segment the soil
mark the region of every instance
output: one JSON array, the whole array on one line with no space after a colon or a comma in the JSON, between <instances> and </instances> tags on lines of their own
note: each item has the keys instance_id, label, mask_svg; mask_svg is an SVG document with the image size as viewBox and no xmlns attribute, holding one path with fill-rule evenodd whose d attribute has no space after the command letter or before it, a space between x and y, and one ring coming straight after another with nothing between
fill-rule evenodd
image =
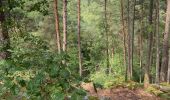
<instances>
[{"instance_id":1,"label":"soil","mask_svg":"<svg viewBox=\"0 0 170 100\"><path fill-rule=\"evenodd\" d=\"M141 88L136 89L132 90L131 90L127 88L120 87L108 89L97 89L97 92L95 92L93 87L92 87L91 83L87 83L86 85L84 83L84 86L86 86L85 91L86 90L88 94L88 96L92 96L94 97L101 98L98 100L163 100L165 99L161 99L161 98L154 95L146 92ZM90 86L89 88L86 87Z\"/></svg>"}]
</instances>

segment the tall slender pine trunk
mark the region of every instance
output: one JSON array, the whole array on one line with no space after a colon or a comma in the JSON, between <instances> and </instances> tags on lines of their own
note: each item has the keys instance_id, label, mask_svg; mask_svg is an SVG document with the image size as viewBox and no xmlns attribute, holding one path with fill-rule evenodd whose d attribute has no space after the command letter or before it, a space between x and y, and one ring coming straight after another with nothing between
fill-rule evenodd
<instances>
[{"instance_id":1,"label":"tall slender pine trunk","mask_svg":"<svg viewBox=\"0 0 170 100\"><path fill-rule=\"evenodd\" d=\"M81 11L80 4L81 1L80 0L76 1L79 3L77 3L78 11L78 27L77 25L78 31L78 51L79 65L79 73L81 77L82 75L82 61L81 48L81 43L80 34L80 30L81 26L80 28L80 22L81 16L80 15Z\"/></svg>"},{"instance_id":2,"label":"tall slender pine trunk","mask_svg":"<svg viewBox=\"0 0 170 100\"><path fill-rule=\"evenodd\" d=\"M163 48L162 61L161 70L160 74L160 78L161 82L164 82L168 80L166 80L167 78L168 64L169 54L168 49L169 51L169 36L170 32L169 34L170 22L170 0L167 0L167 4L166 17L165 29L163 41L163 46L162 50Z\"/></svg>"},{"instance_id":3,"label":"tall slender pine trunk","mask_svg":"<svg viewBox=\"0 0 170 100\"><path fill-rule=\"evenodd\" d=\"M127 80L130 80L131 78L131 74L130 70L131 66L131 51L130 53L131 49L131 44L130 40L131 42L130 28L130 11L129 13L130 9L129 5L130 6L129 4L131 4L129 2L131 1L129 0L128 0L127 5L127 10L128 14L126 15L128 15L128 19L127 23L128 27L128 62L127 75Z\"/></svg>"},{"instance_id":4,"label":"tall slender pine trunk","mask_svg":"<svg viewBox=\"0 0 170 100\"><path fill-rule=\"evenodd\" d=\"M60 36L59 25L59 21L58 8L58 0L54 0L54 6L53 10L54 8L55 22L55 28L56 32L57 46L58 52L60 55L61 51L61 43Z\"/></svg>"},{"instance_id":5,"label":"tall slender pine trunk","mask_svg":"<svg viewBox=\"0 0 170 100\"><path fill-rule=\"evenodd\" d=\"M63 0L63 51L66 52L67 50L67 0Z\"/></svg>"},{"instance_id":6,"label":"tall slender pine trunk","mask_svg":"<svg viewBox=\"0 0 170 100\"><path fill-rule=\"evenodd\" d=\"M142 76L143 62L143 58L142 60L143 56L143 35L144 29L143 31L144 27L143 25L144 25L143 21L144 19L143 12L144 14L143 6L144 0L141 5L141 10L142 8L141 15L140 27L140 31L139 42L139 50L140 48L139 53L139 59L140 73L140 78L139 76L140 80L139 78L140 83L142 83Z\"/></svg>"},{"instance_id":7,"label":"tall slender pine trunk","mask_svg":"<svg viewBox=\"0 0 170 100\"><path fill-rule=\"evenodd\" d=\"M126 42L126 32L125 27L124 14L124 3L123 2L125 1L122 0L120 1L121 5L121 17L122 27L123 39L123 43L124 47L123 45L124 49L123 47L124 55L124 68L126 69L125 72L125 79L127 82L127 66L128 68L127 63L127 56L126 51L127 53Z\"/></svg>"},{"instance_id":8,"label":"tall slender pine trunk","mask_svg":"<svg viewBox=\"0 0 170 100\"><path fill-rule=\"evenodd\" d=\"M133 67L133 54L134 40L134 26L135 22L134 24L135 18L135 6L136 0L128 0L127 5L128 7L127 8L128 12L127 10L128 14L128 72L127 70L128 74L127 72L128 78L128 80L131 80L132 79Z\"/></svg>"},{"instance_id":9,"label":"tall slender pine trunk","mask_svg":"<svg viewBox=\"0 0 170 100\"><path fill-rule=\"evenodd\" d=\"M105 25L104 23L105 27L104 25L105 29L105 31L106 37L105 35L106 39L106 58L107 56L106 60L106 64L107 68L106 73L109 74L110 70L109 64L110 66L109 61L109 40L108 31L107 18L107 0L104 0L104 15L105 21L104 19Z\"/></svg>"},{"instance_id":10,"label":"tall slender pine trunk","mask_svg":"<svg viewBox=\"0 0 170 100\"><path fill-rule=\"evenodd\" d=\"M142 31L141 31L139 39L139 44L140 46L139 47L140 51L139 49L140 53L139 56L140 62L139 60L140 68L140 83L142 83L142 71L143 67L142 69L143 63L142 59L143 57L143 42Z\"/></svg>"},{"instance_id":11,"label":"tall slender pine trunk","mask_svg":"<svg viewBox=\"0 0 170 100\"><path fill-rule=\"evenodd\" d=\"M133 7L132 5L133 9L132 12L133 10L132 14L133 18L132 16L132 34L131 47L131 78L133 75L133 63L134 49L134 41L135 27L135 12L136 0L133 0Z\"/></svg>"},{"instance_id":12,"label":"tall slender pine trunk","mask_svg":"<svg viewBox=\"0 0 170 100\"><path fill-rule=\"evenodd\" d=\"M159 0L156 0L156 80L155 81L158 85L159 83L160 78L159 80L160 72L159 74L160 65L160 46L159 48L160 43L160 39L159 36L160 38L159 31Z\"/></svg>"},{"instance_id":13,"label":"tall slender pine trunk","mask_svg":"<svg viewBox=\"0 0 170 100\"><path fill-rule=\"evenodd\" d=\"M167 79L167 83L170 83L170 59L169 59L168 66L168 70ZM169 51L169 56L170 58L170 49Z\"/></svg>"},{"instance_id":14,"label":"tall slender pine trunk","mask_svg":"<svg viewBox=\"0 0 170 100\"><path fill-rule=\"evenodd\" d=\"M149 17L148 22L149 20L149 26L151 29L151 30L148 34L147 47L147 61L148 61L145 67L145 69L144 73L145 71L144 76L144 87L147 88L149 86L150 78L149 76L151 63L151 58L152 54L151 56L152 43L153 37L152 38L153 34L153 28L152 30L153 25L153 16L152 18L153 14L153 0L150 0L150 4Z\"/></svg>"}]
</instances>

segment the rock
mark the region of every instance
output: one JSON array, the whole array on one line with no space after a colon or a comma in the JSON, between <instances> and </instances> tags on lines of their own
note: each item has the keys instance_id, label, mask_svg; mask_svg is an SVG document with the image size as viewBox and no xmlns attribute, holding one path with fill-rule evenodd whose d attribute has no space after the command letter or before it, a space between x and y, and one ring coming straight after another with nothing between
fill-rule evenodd
<instances>
[{"instance_id":1,"label":"rock","mask_svg":"<svg viewBox=\"0 0 170 100\"><path fill-rule=\"evenodd\" d=\"M98 100L111 100L111 98L110 97L103 96L98 98L100 99Z\"/></svg>"},{"instance_id":2,"label":"rock","mask_svg":"<svg viewBox=\"0 0 170 100\"><path fill-rule=\"evenodd\" d=\"M97 92L94 87L93 83L92 82L88 83L86 83L82 82L80 86L85 90L91 94L96 94Z\"/></svg>"}]
</instances>

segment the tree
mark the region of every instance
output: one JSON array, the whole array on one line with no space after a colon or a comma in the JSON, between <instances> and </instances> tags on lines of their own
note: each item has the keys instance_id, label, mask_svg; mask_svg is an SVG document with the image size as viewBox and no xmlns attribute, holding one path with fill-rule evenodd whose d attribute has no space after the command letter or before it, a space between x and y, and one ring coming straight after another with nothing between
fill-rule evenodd
<instances>
[{"instance_id":1,"label":"tree","mask_svg":"<svg viewBox=\"0 0 170 100\"><path fill-rule=\"evenodd\" d=\"M151 63L151 55L152 57L151 53L152 45L153 36L153 32L152 29L153 31L152 26L153 26L152 23L153 25L152 19L153 21L152 15L153 17L153 0L150 0L150 4L149 15L149 20L148 18L149 23L149 27L151 30L148 34L147 47L148 45L147 50L148 48L147 53L147 61L148 61L145 67L144 72L144 87L147 88L149 84L150 79L149 78L150 69Z\"/></svg>"},{"instance_id":2,"label":"tree","mask_svg":"<svg viewBox=\"0 0 170 100\"><path fill-rule=\"evenodd\" d=\"M167 83L170 83L170 60L169 58L168 66L168 71L167 74L168 72L167 77ZM169 52L169 56L170 58L170 50Z\"/></svg>"},{"instance_id":3,"label":"tree","mask_svg":"<svg viewBox=\"0 0 170 100\"><path fill-rule=\"evenodd\" d=\"M81 77L82 75L82 59L81 50L81 46L80 33L80 12L81 14L80 9L81 11L80 6L80 2L82 1L78 0L77 3L78 1L77 5L78 9L78 26L77 24L78 32L78 50L79 64L79 73Z\"/></svg>"},{"instance_id":4,"label":"tree","mask_svg":"<svg viewBox=\"0 0 170 100\"><path fill-rule=\"evenodd\" d=\"M156 81L155 79L156 83L159 83L159 77L160 75L159 76L160 62L160 46L159 48L160 43L159 40L160 42L159 28L159 0L156 0Z\"/></svg>"},{"instance_id":5,"label":"tree","mask_svg":"<svg viewBox=\"0 0 170 100\"><path fill-rule=\"evenodd\" d=\"M8 58L9 52L7 51L9 48L9 39L8 30L6 24L6 19L5 12L6 14L5 10L6 12L5 7L5 1L4 0L0 0L0 9L1 7L0 12L0 43L2 46L1 50L0 51L0 59L4 59Z\"/></svg>"},{"instance_id":6,"label":"tree","mask_svg":"<svg viewBox=\"0 0 170 100\"><path fill-rule=\"evenodd\" d=\"M106 57L106 62L107 66L106 64L107 68L106 73L109 74L110 70L110 69L109 65L110 67L109 62L109 42L108 29L107 16L107 0L104 0L104 19L105 17L104 22L104 26L106 41L106 55L107 59Z\"/></svg>"},{"instance_id":7,"label":"tree","mask_svg":"<svg viewBox=\"0 0 170 100\"><path fill-rule=\"evenodd\" d=\"M144 29L143 31L144 27L144 14L143 16L144 12L144 0L141 4L141 10L140 17L141 15L140 26L140 30L139 43L139 47L140 51L139 49L140 54L139 52L139 57L140 71L140 83L142 83L142 75L143 63L143 59L141 58L145 57L143 55L143 37Z\"/></svg>"},{"instance_id":8,"label":"tree","mask_svg":"<svg viewBox=\"0 0 170 100\"><path fill-rule=\"evenodd\" d=\"M127 54L126 41L126 32L125 27L124 14L124 5L123 0L120 1L121 7L121 18L122 26L123 40L123 45L124 49L123 47L124 51L124 66L126 69L126 70L125 74L126 72L125 76L125 80L127 80L127 70L128 72L127 68L128 70L127 65Z\"/></svg>"},{"instance_id":9,"label":"tree","mask_svg":"<svg viewBox=\"0 0 170 100\"><path fill-rule=\"evenodd\" d=\"M63 0L63 51L66 52L67 50L67 0Z\"/></svg>"},{"instance_id":10,"label":"tree","mask_svg":"<svg viewBox=\"0 0 170 100\"><path fill-rule=\"evenodd\" d=\"M58 0L54 0L54 11L55 19L55 23L56 37L57 41L58 53L62 52L61 51L61 45L60 36L59 25L59 21L58 8Z\"/></svg>"},{"instance_id":11,"label":"tree","mask_svg":"<svg viewBox=\"0 0 170 100\"><path fill-rule=\"evenodd\" d=\"M128 27L128 72L127 70L128 74L127 72L128 78L128 80L131 80L132 79L133 67L133 54L134 40L134 28L135 14L135 10L136 0L129 0L127 1L128 5L127 3L128 9L127 7L128 17L128 25L127 23Z\"/></svg>"},{"instance_id":12,"label":"tree","mask_svg":"<svg viewBox=\"0 0 170 100\"><path fill-rule=\"evenodd\" d=\"M163 50L162 55L162 63L161 67L160 78L161 82L165 82L167 78L168 65L168 61L169 57L168 58L169 52L168 54L169 46L169 36L170 32L169 34L170 20L170 0L167 0L167 6L166 15L165 30L163 40L163 45L162 52Z\"/></svg>"}]
</instances>

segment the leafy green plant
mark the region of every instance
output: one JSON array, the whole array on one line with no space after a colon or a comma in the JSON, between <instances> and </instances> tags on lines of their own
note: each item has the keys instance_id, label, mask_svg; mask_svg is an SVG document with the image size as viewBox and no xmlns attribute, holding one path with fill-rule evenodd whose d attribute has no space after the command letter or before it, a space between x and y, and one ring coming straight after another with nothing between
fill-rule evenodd
<instances>
[{"instance_id":1,"label":"leafy green plant","mask_svg":"<svg viewBox=\"0 0 170 100\"><path fill-rule=\"evenodd\" d=\"M3 60L0 62L1 68L0 66L1 75L0 79L4 83L0 86L3 87L0 91L0 95L2 96L10 91L10 95L15 97L19 97L31 99L41 100L45 98L47 99L56 100L64 98L71 93L76 90L78 91L77 89L76 88L72 88L71 86L74 82L78 81L78 74L71 70L75 64L74 63L74 62L69 61L74 59L65 53L58 54L51 52L48 47L45 41L41 40L41 38L39 37L34 36L28 33L29 34L23 34L22 36L12 37L11 40L11 49L9 50L11 53L11 59L7 60ZM76 96L80 96L84 94L83 93L81 94L79 89L79 91L79 92L74 92L75 97ZM65 61L65 63L62 62Z\"/></svg>"},{"instance_id":2,"label":"leafy green plant","mask_svg":"<svg viewBox=\"0 0 170 100\"><path fill-rule=\"evenodd\" d=\"M98 72L97 72L91 75L90 79L96 84L100 84L101 85L105 88L107 88L111 87L115 85L115 86L123 83L124 81L124 77L122 76L117 76L112 74L108 75L104 73L106 72L100 71Z\"/></svg>"},{"instance_id":3,"label":"leafy green plant","mask_svg":"<svg viewBox=\"0 0 170 100\"><path fill-rule=\"evenodd\" d=\"M148 92L153 93L153 94L158 96L159 95L163 93L163 92L158 89L154 88L156 87L150 86L145 90Z\"/></svg>"}]
</instances>

